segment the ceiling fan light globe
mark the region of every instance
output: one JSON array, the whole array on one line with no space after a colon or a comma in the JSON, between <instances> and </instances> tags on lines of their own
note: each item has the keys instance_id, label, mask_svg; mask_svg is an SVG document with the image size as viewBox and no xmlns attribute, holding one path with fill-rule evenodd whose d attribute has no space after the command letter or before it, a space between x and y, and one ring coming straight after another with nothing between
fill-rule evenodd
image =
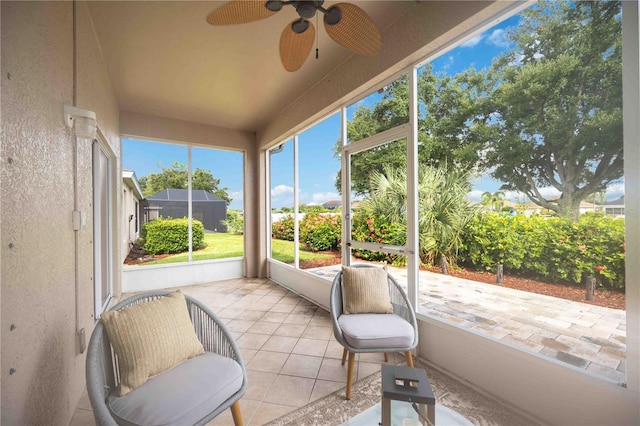
<instances>
[{"instance_id":1,"label":"ceiling fan light globe","mask_svg":"<svg viewBox=\"0 0 640 426\"><path fill-rule=\"evenodd\" d=\"M307 30L309 26L309 22L303 19L299 19L299 20L294 21L291 25L292 30L297 34L301 34L303 33Z\"/></svg>"},{"instance_id":2,"label":"ceiling fan light globe","mask_svg":"<svg viewBox=\"0 0 640 426\"><path fill-rule=\"evenodd\" d=\"M269 0L265 3L265 7L269 10L273 12L277 12L281 10L283 5L282 1L278 0Z\"/></svg>"},{"instance_id":3,"label":"ceiling fan light globe","mask_svg":"<svg viewBox=\"0 0 640 426\"><path fill-rule=\"evenodd\" d=\"M326 25L335 25L339 23L341 21L342 17L342 12L339 7L335 6L333 6L328 9L327 10L325 14L324 19Z\"/></svg>"}]
</instances>

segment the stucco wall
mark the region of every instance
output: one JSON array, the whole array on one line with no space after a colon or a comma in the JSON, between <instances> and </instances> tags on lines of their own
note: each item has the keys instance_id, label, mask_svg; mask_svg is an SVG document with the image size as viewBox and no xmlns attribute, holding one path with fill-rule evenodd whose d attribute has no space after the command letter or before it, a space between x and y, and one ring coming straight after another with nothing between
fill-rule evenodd
<instances>
[{"instance_id":1,"label":"stucco wall","mask_svg":"<svg viewBox=\"0 0 640 426\"><path fill-rule=\"evenodd\" d=\"M68 424L84 386L84 355L79 353L76 329L84 328L88 339L94 324L93 313L91 197L91 141L85 140L77 143L78 185L77 208L87 214L87 226L75 235L71 221L74 208L74 188L76 137L63 123L63 104L74 104L74 23L72 2L2 2L1 6L2 67L1 100L2 115L1 234L1 254L2 328L7 331L2 333L2 424ZM115 153L119 156L118 112L86 6L80 2L76 5L77 75L75 81L77 106L96 112L100 129Z\"/></svg>"}]
</instances>

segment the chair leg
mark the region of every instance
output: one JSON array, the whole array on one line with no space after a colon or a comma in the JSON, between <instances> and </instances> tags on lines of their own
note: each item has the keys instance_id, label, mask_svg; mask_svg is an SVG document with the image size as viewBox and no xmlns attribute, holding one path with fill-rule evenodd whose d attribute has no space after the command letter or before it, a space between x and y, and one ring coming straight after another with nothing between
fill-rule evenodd
<instances>
[{"instance_id":1,"label":"chair leg","mask_svg":"<svg viewBox=\"0 0 640 426\"><path fill-rule=\"evenodd\" d=\"M388 362L388 353L385 352L384 355L384 361L387 362Z\"/></svg>"},{"instance_id":2,"label":"chair leg","mask_svg":"<svg viewBox=\"0 0 640 426\"><path fill-rule=\"evenodd\" d=\"M410 351L406 351L407 365L411 367L414 367L412 352Z\"/></svg>"},{"instance_id":3,"label":"chair leg","mask_svg":"<svg viewBox=\"0 0 640 426\"><path fill-rule=\"evenodd\" d=\"M349 351L348 368L347 386L346 393L346 400L350 400L351 396L353 380L354 372L355 357L355 353Z\"/></svg>"},{"instance_id":4,"label":"chair leg","mask_svg":"<svg viewBox=\"0 0 640 426\"><path fill-rule=\"evenodd\" d=\"M343 350L342 361L341 365L343 365L344 366L347 356L348 351L347 350L345 347Z\"/></svg>"},{"instance_id":5,"label":"chair leg","mask_svg":"<svg viewBox=\"0 0 640 426\"><path fill-rule=\"evenodd\" d=\"M239 404L239 401L235 401L230 407L235 426L243 426L243 422Z\"/></svg>"}]
</instances>

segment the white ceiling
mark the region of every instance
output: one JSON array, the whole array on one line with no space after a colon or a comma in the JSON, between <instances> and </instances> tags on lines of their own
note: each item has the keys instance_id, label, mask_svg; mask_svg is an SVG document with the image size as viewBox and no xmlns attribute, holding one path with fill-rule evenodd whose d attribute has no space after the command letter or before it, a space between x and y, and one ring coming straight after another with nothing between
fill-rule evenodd
<instances>
[{"instance_id":1,"label":"white ceiling","mask_svg":"<svg viewBox=\"0 0 640 426\"><path fill-rule=\"evenodd\" d=\"M281 32L287 24L297 18L294 8L288 5L275 15L264 20L234 26L211 26L206 21L206 15L225 2L184 1L180 2L152 1L107 1L87 3L96 29L120 109L124 111L136 112L241 130L258 131L274 116L298 98L310 87L350 56L350 52L330 39L324 30L321 15L316 27L319 38L319 59L315 59L315 46L301 70L291 73L282 68L279 56L279 41ZM415 1L351 1L368 13L381 31L408 11ZM329 7L335 1L327 1L323 7Z\"/></svg>"}]
</instances>

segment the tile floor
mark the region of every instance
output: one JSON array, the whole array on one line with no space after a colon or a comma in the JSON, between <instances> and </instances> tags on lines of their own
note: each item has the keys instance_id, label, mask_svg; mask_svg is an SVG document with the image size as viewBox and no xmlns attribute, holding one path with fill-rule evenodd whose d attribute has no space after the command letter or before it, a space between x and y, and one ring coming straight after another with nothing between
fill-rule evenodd
<instances>
[{"instance_id":1,"label":"tile floor","mask_svg":"<svg viewBox=\"0 0 640 426\"><path fill-rule=\"evenodd\" d=\"M328 312L266 279L238 279L185 287L181 288L184 293L192 296L207 304L228 326L241 349L248 371L248 389L240 402L244 423L248 426L258 426L268 422L344 387L346 383L347 367L341 365L342 347L335 342ZM367 376L379 370L383 358L382 354L363 354L356 357L356 380ZM71 422L71 426L92 425L94 421L86 394L80 402ZM229 409L208 424L212 425L227 425L234 424ZM401 354L390 355L389 361L399 363L405 361Z\"/></svg>"},{"instance_id":2,"label":"tile floor","mask_svg":"<svg viewBox=\"0 0 640 426\"><path fill-rule=\"evenodd\" d=\"M492 337L498 340L622 383L626 383L626 314L624 310L614 309L533 293L524 292L496 285L491 285L427 271L420 271L420 312ZM330 280L339 272L341 265L306 270ZM406 289L407 281L407 269L388 266L390 272Z\"/></svg>"}]
</instances>

